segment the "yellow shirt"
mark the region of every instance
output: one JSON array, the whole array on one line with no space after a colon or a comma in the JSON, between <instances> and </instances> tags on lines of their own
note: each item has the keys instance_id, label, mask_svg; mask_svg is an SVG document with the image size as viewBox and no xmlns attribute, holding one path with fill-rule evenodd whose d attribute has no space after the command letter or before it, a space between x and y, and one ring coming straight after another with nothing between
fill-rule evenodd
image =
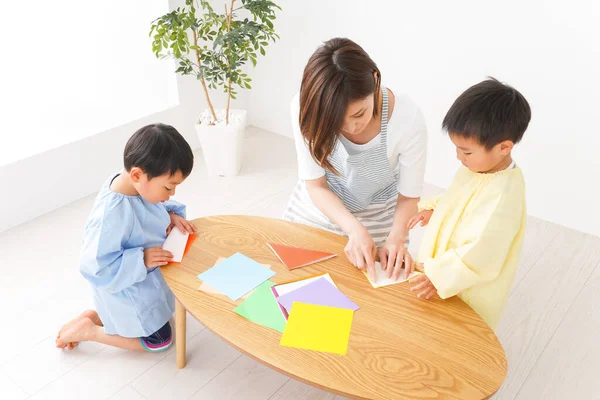
<instances>
[{"instance_id":1,"label":"yellow shirt","mask_svg":"<svg viewBox=\"0 0 600 400\"><path fill-rule=\"evenodd\" d=\"M434 210L421 245L418 260L423 263L425 273L436 288L440 297L444 299L457 295L477 312L494 330L497 326L515 274L523 242L526 220L525 187L522 171L518 167L491 174L479 174L461 166L447 192L435 198L422 200L419 204L419 210Z\"/></svg>"}]
</instances>

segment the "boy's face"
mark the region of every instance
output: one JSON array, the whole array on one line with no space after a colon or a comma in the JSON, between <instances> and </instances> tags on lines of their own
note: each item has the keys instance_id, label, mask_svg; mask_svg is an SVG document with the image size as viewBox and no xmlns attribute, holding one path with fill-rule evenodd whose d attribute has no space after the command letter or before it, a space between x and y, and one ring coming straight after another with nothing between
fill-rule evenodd
<instances>
[{"instance_id":1,"label":"boy's face","mask_svg":"<svg viewBox=\"0 0 600 400\"><path fill-rule=\"evenodd\" d=\"M168 201L175 193L175 188L185 180L185 179L180 170L176 171L173 175L165 174L149 179L147 174L142 171L139 167L133 167L130 172L130 176L138 193L147 201L152 204Z\"/></svg>"},{"instance_id":2,"label":"boy's face","mask_svg":"<svg viewBox=\"0 0 600 400\"><path fill-rule=\"evenodd\" d=\"M481 173L497 172L501 170L514 145L511 141L505 141L498 144L490 150L488 150L476 140L472 138L468 138L450 133L450 138L456 147L457 159L465 166L474 172ZM507 164L504 168L508 167Z\"/></svg>"}]
</instances>

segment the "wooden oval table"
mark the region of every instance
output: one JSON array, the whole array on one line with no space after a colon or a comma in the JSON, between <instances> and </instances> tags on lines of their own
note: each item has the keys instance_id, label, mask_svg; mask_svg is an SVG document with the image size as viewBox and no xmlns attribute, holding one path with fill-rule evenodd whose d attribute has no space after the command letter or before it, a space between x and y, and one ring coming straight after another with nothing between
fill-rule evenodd
<instances>
[{"instance_id":1,"label":"wooden oval table","mask_svg":"<svg viewBox=\"0 0 600 400\"><path fill-rule=\"evenodd\" d=\"M507 363L503 349L494 333L473 310L458 298L443 300L436 297L428 301L418 299L406 283L374 289L362 273L348 262L343 251L347 239L338 235L306 226L268 218L241 216L219 216L194 220L200 234L181 264L173 264L162 268L165 279L177 298L176 323L177 364L181 369L185 364L185 324L186 310L209 330L240 351L275 370L321 389L352 398L367 399L480 399L489 397L499 389L507 374ZM339 289L360 306L353 319L347 354L345 356L280 346L280 332L250 322L232 311L243 299L234 302L225 296L205 293L197 290L201 283L196 276L213 266L219 257L228 257L239 251L260 263L269 264L277 274L270 279L276 283L321 272L329 272ZM286 268L269 248L267 242L331 252L339 255L324 262L291 271Z\"/></svg>"}]
</instances>

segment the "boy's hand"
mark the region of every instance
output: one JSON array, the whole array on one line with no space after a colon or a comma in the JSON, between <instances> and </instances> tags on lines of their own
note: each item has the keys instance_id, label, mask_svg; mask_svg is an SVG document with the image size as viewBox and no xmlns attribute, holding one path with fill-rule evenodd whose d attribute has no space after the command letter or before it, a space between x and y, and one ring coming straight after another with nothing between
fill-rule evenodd
<instances>
[{"instance_id":1,"label":"boy's hand","mask_svg":"<svg viewBox=\"0 0 600 400\"><path fill-rule=\"evenodd\" d=\"M158 266L162 266L166 265L172 260L173 256L171 252L165 250L158 246L144 250L144 263L147 268L153 268Z\"/></svg>"},{"instance_id":2,"label":"boy's hand","mask_svg":"<svg viewBox=\"0 0 600 400\"><path fill-rule=\"evenodd\" d=\"M167 229L167 236L171 232L172 228L176 226L180 229L180 231L184 233L187 232L190 234L196 234L197 230L196 226L191 222L174 213L169 212L171 223Z\"/></svg>"},{"instance_id":3,"label":"boy's hand","mask_svg":"<svg viewBox=\"0 0 600 400\"><path fill-rule=\"evenodd\" d=\"M420 274L409 282L418 284L410 288L411 291L418 291L417 297L424 298L428 300L432 298L437 292L437 290L429 279L425 274Z\"/></svg>"},{"instance_id":4,"label":"boy's hand","mask_svg":"<svg viewBox=\"0 0 600 400\"><path fill-rule=\"evenodd\" d=\"M413 229L420 221L420 226L426 226L429 222L433 213L433 210L424 210L411 218L408 223L408 228L409 230Z\"/></svg>"}]
</instances>

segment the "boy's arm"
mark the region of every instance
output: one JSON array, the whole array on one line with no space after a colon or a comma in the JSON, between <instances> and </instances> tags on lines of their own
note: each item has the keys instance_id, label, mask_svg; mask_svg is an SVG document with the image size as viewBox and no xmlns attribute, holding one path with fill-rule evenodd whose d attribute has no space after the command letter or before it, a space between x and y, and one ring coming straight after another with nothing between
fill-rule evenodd
<instances>
[{"instance_id":1,"label":"boy's arm","mask_svg":"<svg viewBox=\"0 0 600 400\"><path fill-rule=\"evenodd\" d=\"M437 290L440 297L445 298L451 297L477 284L494 280L500 273L516 237L522 226L523 204L509 194L498 193L495 199L488 198L480 204L462 222L470 232L471 240L458 247L450 249L432 259L425 261L424 266L425 273Z\"/></svg>"},{"instance_id":2,"label":"boy's arm","mask_svg":"<svg viewBox=\"0 0 600 400\"><path fill-rule=\"evenodd\" d=\"M427 210L435 210L443 194L439 194L439 195L431 197L421 199L418 204L418 212L421 212Z\"/></svg>"},{"instance_id":3,"label":"boy's arm","mask_svg":"<svg viewBox=\"0 0 600 400\"><path fill-rule=\"evenodd\" d=\"M106 290L111 293L117 293L145 279L147 275L147 271L144 261L144 247L124 248L122 243L126 242L130 235L134 223L132 211L124 207L115 207L104 211L104 215L97 224L92 224L86 228L84 243L81 254L80 267L81 274L95 287Z\"/></svg>"},{"instance_id":4,"label":"boy's arm","mask_svg":"<svg viewBox=\"0 0 600 400\"><path fill-rule=\"evenodd\" d=\"M186 206L183 204L173 200L169 200L163 203L167 211L168 212L172 212L180 216L185 219L186 219Z\"/></svg>"}]
</instances>

